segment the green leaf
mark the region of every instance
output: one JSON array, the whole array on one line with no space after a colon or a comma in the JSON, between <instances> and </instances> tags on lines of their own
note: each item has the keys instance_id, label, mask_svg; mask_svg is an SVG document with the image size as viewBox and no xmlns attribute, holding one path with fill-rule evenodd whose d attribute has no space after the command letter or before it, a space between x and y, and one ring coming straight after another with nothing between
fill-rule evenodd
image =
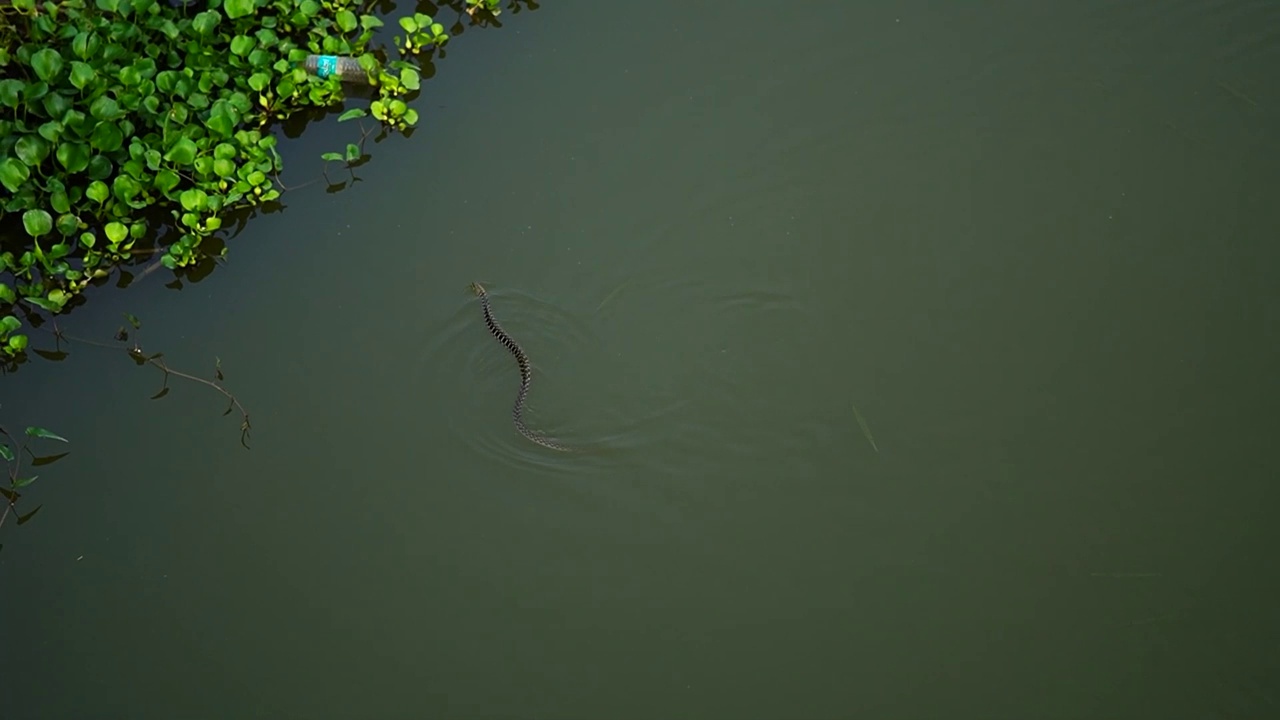
<instances>
[{"instance_id":1,"label":"green leaf","mask_svg":"<svg viewBox=\"0 0 1280 720\"><path fill-rule=\"evenodd\" d=\"M49 145L44 139L37 135L22 135L14 145L14 152L21 161L29 167L37 167L49 153Z\"/></svg>"},{"instance_id":2,"label":"green leaf","mask_svg":"<svg viewBox=\"0 0 1280 720\"><path fill-rule=\"evenodd\" d=\"M40 427L32 426L26 428L26 434L31 437L49 439L64 442L68 442L68 440L48 430Z\"/></svg>"},{"instance_id":3,"label":"green leaf","mask_svg":"<svg viewBox=\"0 0 1280 720\"><path fill-rule=\"evenodd\" d=\"M207 127L217 135L224 138L231 136L234 129L234 125L232 119L226 115L213 115L207 122Z\"/></svg>"},{"instance_id":4,"label":"green leaf","mask_svg":"<svg viewBox=\"0 0 1280 720\"><path fill-rule=\"evenodd\" d=\"M52 217L48 212L42 209L29 209L23 215L23 224L28 234L35 238L38 238L50 232L52 228Z\"/></svg>"},{"instance_id":5,"label":"green leaf","mask_svg":"<svg viewBox=\"0 0 1280 720\"><path fill-rule=\"evenodd\" d=\"M368 115L367 111L363 108L358 107L347 110L338 117L338 122L344 122L356 118L362 118Z\"/></svg>"},{"instance_id":6,"label":"green leaf","mask_svg":"<svg viewBox=\"0 0 1280 720\"><path fill-rule=\"evenodd\" d=\"M122 147L124 138L123 134L114 122L102 121L97 124L90 139L91 146L105 153L113 153Z\"/></svg>"},{"instance_id":7,"label":"green leaf","mask_svg":"<svg viewBox=\"0 0 1280 720\"><path fill-rule=\"evenodd\" d=\"M0 331L3 331L3 334L8 334L13 332L21 327L21 322L15 315L8 315L0 318Z\"/></svg>"},{"instance_id":8,"label":"green leaf","mask_svg":"<svg viewBox=\"0 0 1280 720\"><path fill-rule=\"evenodd\" d=\"M61 309L60 305L44 297L28 296L29 297L22 298L27 302L53 313L57 313Z\"/></svg>"},{"instance_id":9,"label":"green leaf","mask_svg":"<svg viewBox=\"0 0 1280 720\"><path fill-rule=\"evenodd\" d=\"M5 79L0 81L0 103L11 108L17 108L22 101L24 83L16 79Z\"/></svg>"},{"instance_id":10,"label":"green leaf","mask_svg":"<svg viewBox=\"0 0 1280 720\"><path fill-rule=\"evenodd\" d=\"M203 11L192 18L191 27L199 34L203 36L210 35L218 24L221 18L220 12L212 11Z\"/></svg>"},{"instance_id":11,"label":"green leaf","mask_svg":"<svg viewBox=\"0 0 1280 720\"><path fill-rule=\"evenodd\" d=\"M223 7L224 11L229 19L233 20L253 14L256 10L254 0L226 0Z\"/></svg>"},{"instance_id":12,"label":"green leaf","mask_svg":"<svg viewBox=\"0 0 1280 720\"><path fill-rule=\"evenodd\" d=\"M401 70L400 77L401 82L408 91L416 91L420 89L420 75L418 71L411 67L407 67Z\"/></svg>"},{"instance_id":13,"label":"green leaf","mask_svg":"<svg viewBox=\"0 0 1280 720\"><path fill-rule=\"evenodd\" d=\"M188 211L206 210L208 197L205 192L197 188L192 188L183 192L180 196L180 204Z\"/></svg>"},{"instance_id":14,"label":"green leaf","mask_svg":"<svg viewBox=\"0 0 1280 720\"><path fill-rule=\"evenodd\" d=\"M16 301L16 296L12 288L8 285L0 281L0 301L6 302L11 304ZM5 328L4 332L8 332L19 327L16 325L12 328ZM14 322L18 322L16 318L13 318ZM12 318L14 316L7 316Z\"/></svg>"},{"instance_id":15,"label":"green leaf","mask_svg":"<svg viewBox=\"0 0 1280 720\"><path fill-rule=\"evenodd\" d=\"M358 26L358 22L355 14L349 10L340 10L336 16L336 20L339 27L344 33L349 33L355 30Z\"/></svg>"},{"instance_id":16,"label":"green leaf","mask_svg":"<svg viewBox=\"0 0 1280 720\"><path fill-rule=\"evenodd\" d=\"M29 485L39 478L39 476L32 476L24 478L20 478L13 480L12 489L20 489Z\"/></svg>"},{"instance_id":17,"label":"green leaf","mask_svg":"<svg viewBox=\"0 0 1280 720\"><path fill-rule=\"evenodd\" d=\"M15 457L8 445L0 442L0 458L8 462L13 461Z\"/></svg>"},{"instance_id":18,"label":"green leaf","mask_svg":"<svg viewBox=\"0 0 1280 720\"><path fill-rule=\"evenodd\" d=\"M158 30L171 40L174 40L181 35L181 30L176 26L172 20L165 19L156 26Z\"/></svg>"},{"instance_id":19,"label":"green leaf","mask_svg":"<svg viewBox=\"0 0 1280 720\"><path fill-rule=\"evenodd\" d=\"M359 147L354 144L348 144L346 148L346 156L345 158L347 162L352 162L359 159L361 155Z\"/></svg>"},{"instance_id":20,"label":"green leaf","mask_svg":"<svg viewBox=\"0 0 1280 720\"><path fill-rule=\"evenodd\" d=\"M135 66L132 65L121 68L118 76L120 81L124 86L133 87L141 83L142 77L140 72Z\"/></svg>"},{"instance_id":21,"label":"green leaf","mask_svg":"<svg viewBox=\"0 0 1280 720\"><path fill-rule=\"evenodd\" d=\"M65 237L70 236L77 232L80 228L80 223L79 219L76 215L69 213L63 213L57 219L56 226L60 234ZM54 245L54 250L60 247L68 249L54 256L57 260L70 253L70 249L64 244Z\"/></svg>"},{"instance_id":22,"label":"green leaf","mask_svg":"<svg viewBox=\"0 0 1280 720\"><path fill-rule=\"evenodd\" d=\"M219 158L214 160L213 170L215 175L221 178L229 178L233 176L237 167L234 162L228 159Z\"/></svg>"},{"instance_id":23,"label":"green leaf","mask_svg":"<svg viewBox=\"0 0 1280 720\"><path fill-rule=\"evenodd\" d=\"M112 182L112 194L116 199L127 203L135 198L143 189L140 183L131 175L117 175ZM126 163L126 167L136 162L131 160L130 163Z\"/></svg>"},{"instance_id":24,"label":"green leaf","mask_svg":"<svg viewBox=\"0 0 1280 720\"><path fill-rule=\"evenodd\" d=\"M54 121L49 121L40 125L38 132L40 136L52 143L57 143L61 136L63 128L60 122Z\"/></svg>"},{"instance_id":25,"label":"green leaf","mask_svg":"<svg viewBox=\"0 0 1280 720\"><path fill-rule=\"evenodd\" d=\"M37 76L44 82L52 82L56 80L64 65L63 59L57 51L51 48L46 47L32 54L30 62Z\"/></svg>"},{"instance_id":26,"label":"green leaf","mask_svg":"<svg viewBox=\"0 0 1280 720\"><path fill-rule=\"evenodd\" d=\"M67 193L61 189L57 189L51 193L49 198L50 204L54 211L60 213L69 213L71 206L71 202Z\"/></svg>"},{"instance_id":27,"label":"green leaf","mask_svg":"<svg viewBox=\"0 0 1280 720\"><path fill-rule=\"evenodd\" d=\"M108 238L109 242L113 245L117 245L123 241L128 235L128 229L120 222L113 221L107 223L104 227L104 231Z\"/></svg>"},{"instance_id":28,"label":"green leaf","mask_svg":"<svg viewBox=\"0 0 1280 720\"><path fill-rule=\"evenodd\" d=\"M269 86L271 78L267 73L259 72L251 75L248 79L248 84L250 88L257 92L262 92L264 88Z\"/></svg>"},{"instance_id":29,"label":"green leaf","mask_svg":"<svg viewBox=\"0 0 1280 720\"><path fill-rule=\"evenodd\" d=\"M91 182L85 192L87 197L101 205L106 200L109 195L109 190L106 184L99 180Z\"/></svg>"},{"instance_id":30,"label":"green leaf","mask_svg":"<svg viewBox=\"0 0 1280 720\"><path fill-rule=\"evenodd\" d=\"M414 126L418 123L419 116L418 112L414 109L410 108L405 113L403 119L407 126Z\"/></svg>"},{"instance_id":31,"label":"green leaf","mask_svg":"<svg viewBox=\"0 0 1280 720\"><path fill-rule=\"evenodd\" d=\"M166 160L182 165L191 165L194 161L198 150L196 144L189 138L183 135L165 155Z\"/></svg>"},{"instance_id":32,"label":"green leaf","mask_svg":"<svg viewBox=\"0 0 1280 720\"><path fill-rule=\"evenodd\" d=\"M235 37L231 40L230 47L233 54L243 57L253 50L258 42L255 37L244 35L240 35ZM236 16L232 15L228 12L230 18L234 20Z\"/></svg>"},{"instance_id":33,"label":"green leaf","mask_svg":"<svg viewBox=\"0 0 1280 720\"><path fill-rule=\"evenodd\" d=\"M123 112L115 100L105 95L101 95L90 104L90 113L96 120L113 120L122 116Z\"/></svg>"},{"instance_id":34,"label":"green leaf","mask_svg":"<svg viewBox=\"0 0 1280 720\"><path fill-rule=\"evenodd\" d=\"M71 64L70 80L73 86L82 90L96 80L96 73L90 65L84 62L74 60Z\"/></svg>"},{"instance_id":35,"label":"green leaf","mask_svg":"<svg viewBox=\"0 0 1280 720\"><path fill-rule=\"evenodd\" d=\"M75 36L72 42L72 51L83 60L86 60L97 55L101 44L100 38L95 34L82 31Z\"/></svg>"},{"instance_id":36,"label":"green leaf","mask_svg":"<svg viewBox=\"0 0 1280 720\"><path fill-rule=\"evenodd\" d=\"M158 173L153 181L153 186L166 196L180 183L180 176L175 172L165 168Z\"/></svg>"},{"instance_id":37,"label":"green leaf","mask_svg":"<svg viewBox=\"0 0 1280 720\"><path fill-rule=\"evenodd\" d=\"M19 189L29 178L29 171L26 165L16 158L8 157L0 161L0 183L12 193L17 193Z\"/></svg>"},{"instance_id":38,"label":"green leaf","mask_svg":"<svg viewBox=\"0 0 1280 720\"><path fill-rule=\"evenodd\" d=\"M64 142L59 145L55 154L58 160L68 172L75 173L83 171L88 165L90 155L88 146L84 144Z\"/></svg>"},{"instance_id":39,"label":"green leaf","mask_svg":"<svg viewBox=\"0 0 1280 720\"><path fill-rule=\"evenodd\" d=\"M322 160L326 161L343 162L343 155L339 153L335 152L328 152L321 155Z\"/></svg>"},{"instance_id":40,"label":"green leaf","mask_svg":"<svg viewBox=\"0 0 1280 720\"><path fill-rule=\"evenodd\" d=\"M110 176L113 171L112 162L102 155L97 154L90 158L85 174L92 180L102 180Z\"/></svg>"},{"instance_id":41,"label":"green leaf","mask_svg":"<svg viewBox=\"0 0 1280 720\"><path fill-rule=\"evenodd\" d=\"M15 352L20 352L25 350L28 345L28 339L26 335L20 334L14 334L9 336L8 341L8 347Z\"/></svg>"}]
</instances>

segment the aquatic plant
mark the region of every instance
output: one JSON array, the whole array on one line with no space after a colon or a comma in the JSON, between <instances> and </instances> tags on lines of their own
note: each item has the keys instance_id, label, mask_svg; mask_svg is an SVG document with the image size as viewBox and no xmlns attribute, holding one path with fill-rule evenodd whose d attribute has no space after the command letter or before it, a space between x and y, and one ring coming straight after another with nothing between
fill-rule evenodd
<instances>
[{"instance_id":1,"label":"aquatic plant","mask_svg":"<svg viewBox=\"0 0 1280 720\"><path fill-rule=\"evenodd\" d=\"M345 99L340 78L307 73L304 61L313 54L355 57L374 90L367 107L351 107L339 117L343 121L371 116L387 129L403 131L418 123L418 113L406 103L421 86L423 56L447 44L452 33L430 16L419 12L399 19L392 52L371 42L384 23L353 0L208 0L204 8L151 0L13 0L0 7L0 185L6 191L0 195L0 360L23 357L30 341L23 327L39 312L55 314L80 301L86 287L104 282L113 271L148 255L177 273L220 258L227 250L218 237L234 213L248 213L279 198L283 188L277 179L282 163L271 126L303 111L333 107ZM499 12L496 0L456 0L457 15ZM351 163L362 156L357 144L323 158Z\"/></svg>"}]
</instances>

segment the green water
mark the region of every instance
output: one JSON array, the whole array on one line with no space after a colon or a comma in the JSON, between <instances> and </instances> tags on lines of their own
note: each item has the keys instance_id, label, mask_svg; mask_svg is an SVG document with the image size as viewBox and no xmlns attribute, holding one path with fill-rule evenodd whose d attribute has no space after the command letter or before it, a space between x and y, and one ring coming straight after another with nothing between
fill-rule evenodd
<instances>
[{"instance_id":1,"label":"green water","mask_svg":"<svg viewBox=\"0 0 1280 720\"><path fill-rule=\"evenodd\" d=\"M255 219L232 243L228 266L176 292L157 273L126 292L101 292L64 322L74 334L109 340L126 310L143 318L145 347L185 370L211 375L215 356L253 419L252 450L239 447L238 421L208 389L178 383L158 402L159 374L92 347L0 379L0 423L45 425L72 439L70 457L44 469L24 503L44 505L29 525L0 528L0 718L1264 718L1280 714L1276 425L1279 116L1280 8L1242 0L1045 3L618 3L549 1L457 38L421 97L422 130L373 145L359 184L333 195L317 184L287 194L285 211ZM529 425L584 452L548 452L517 435L508 414L519 381L514 361L487 332L468 282L485 282L500 320L534 360ZM318 175L318 155L353 140L351 126L325 123L283 147L291 185Z\"/></svg>"}]
</instances>

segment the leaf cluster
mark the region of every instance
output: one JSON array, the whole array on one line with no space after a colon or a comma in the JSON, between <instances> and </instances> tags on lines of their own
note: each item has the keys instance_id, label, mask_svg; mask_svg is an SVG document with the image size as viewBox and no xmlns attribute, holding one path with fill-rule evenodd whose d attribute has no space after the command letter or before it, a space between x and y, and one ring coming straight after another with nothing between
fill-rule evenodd
<instances>
[{"instance_id":1,"label":"leaf cluster","mask_svg":"<svg viewBox=\"0 0 1280 720\"><path fill-rule=\"evenodd\" d=\"M222 229L225 215L276 200L281 193L275 178L283 165L268 125L307 109L329 107L344 99L339 78L318 78L304 70L306 57L318 54L356 57L377 91L370 112L387 126L403 131L418 121L401 96L419 89L420 71L413 63L398 59L385 68L369 44L382 20L361 12L355 0L209 0L205 10L172 6L160 0L14 0L0 9L0 187L0 338L0 357L19 355L28 347L19 313L19 301L55 315L92 283L103 282L112 269L138 254L145 239L152 240L166 269L186 268L225 250L225 245L204 242ZM395 43L411 55L443 45L450 36L428 16L416 14L399 22L407 37ZM3 234L3 228L19 219L22 231Z\"/></svg>"}]
</instances>

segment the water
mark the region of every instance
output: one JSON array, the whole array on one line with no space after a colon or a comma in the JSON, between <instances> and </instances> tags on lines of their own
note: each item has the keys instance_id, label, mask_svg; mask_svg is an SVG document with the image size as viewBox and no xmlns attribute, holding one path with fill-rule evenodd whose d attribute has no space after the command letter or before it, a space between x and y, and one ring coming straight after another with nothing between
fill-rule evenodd
<instances>
[{"instance_id":1,"label":"water","mask_svg":"<svg viewBox=\"0 0 1280 720\"><path fill-rule=\"evenodd\" d=\"M1271 717L1280 705L1275 522L1276 246L1278 12L1271 3L891 3L642 5L558 2L503 17L504 29L461 34L419 100L423 130L376 144L352 188L333 195L308 185L234 239L228 266L176 293L156 274L125 293L101 292L63 323L78 335L108 340L127 310L143 318L143 344L179 368L209 376L216 356L252 418L252 451L239 447L239 421L209 389L178 383L158 402L159 374L99 349L76 347L64 363L35 362L3 381L3 423L46 425L71 439L71 456L43 470L25 503L44 505L30 525L0 528L5 717L571 717L894 718ZM529 424L584 452L560 455L531 445L509 423L517 368L484 327L469 281L485 282L500 320L534 360ZM289 184L316 177L319 154L355 139L350 125L326 124L283 147Z\"/></svg>"}]
</instances>

